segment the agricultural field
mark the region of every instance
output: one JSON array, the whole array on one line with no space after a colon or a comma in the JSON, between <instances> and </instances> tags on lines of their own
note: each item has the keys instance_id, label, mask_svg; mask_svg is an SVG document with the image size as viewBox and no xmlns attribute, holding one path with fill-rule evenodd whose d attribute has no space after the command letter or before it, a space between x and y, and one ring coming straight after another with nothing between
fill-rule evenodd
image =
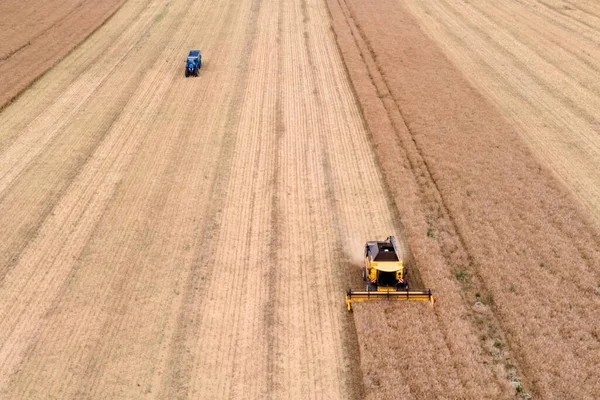
<instances>
[{"instance_id":1,"label":"agricultural field","mask_svg":"<svg viewBox=\"0 0 600 400\"><path fill-rule=\"evenodd\" d=\"M401 218L422 282L435 288L445 304L435 308L436 319L398 306L355 313L362 365L368 394L375 398L396 396L399 381L407 376L404 393L419 399L426 395L437 397L497 398L505 394L551 398L597 398L600 393L596 370L600 360L600 336L598 320L600 313L600 240L596 219L557 178L553 163L545 163L533 141L522 139L531 132L522 132L501 112L502 108L469 82L479 80L456 66L411 11L412 3L401 4L393 0L376 2L349 0L329 3L334 17L334 29L366 120L377 145L375 150ZM412 336L422 332L419 342L402 334L406 319L416 325L407 330ZM371 343L394 343L395 351L386 353ZM546 102L541 92L530 92L532 103ZM410 366L415 366L426 377L420 381ZM439 14L439 20L448 22L448 14ZM419 2L419 7L428 4L435 9L433 2ZM476 51L465 38L464 46ZM595 160L588 158L585 162L591 167ZM506 391L506 383L513 387L512 393ZM455 35L467 37L461 30Z\"/></svg>"},{"instance_id":2,"label":"agricultural field","mask_svg":"<svg viewBox=\"0 0 600 400\"><path fill-rule=\"evenodd\" d=\"M54 65L95 30L123 4L124 0L106 0L102 1L86 0L50 0L46 1L28 0L20 1L8 0L0 3L0 109L21 92L34 80Z\"/></svg>"},{"instance_id":3,"label":"agricultural field","mask_svg":"<svg viewBox=\"0 0 600 400\"><path fill-rule=\"evenodd\" d=\"M95 2L7 2L0 6L0 398L333 398L338 399L507 398L600 398L597 367L600 363L600 183L599 90L597 84L600 7L585 1L524 0L504 2L365 0L138 0ZM346 288L363 286L360 274L364 242L391 235L400 238L413 285L431 287L439 301L433 307L427 303L359 303L350 314L343 303ZM203 64L198 77L184 77L184 61L189 49L202 49Z\"/></svg>"},{"instance_id":4,"label":"agricultural field","mask_svg":"<svg viewBox=\"0 0 600 400\"><path fill-rule=\"evenodd\" d=\"M528 1L483 2L433 1L409 1L405 4L427 35L434 39L449 59L480 92L496 105L537 157L546 164L592 214L596 221L600 222L600 100L600 82L597 78L600 71L600 6L597 2L582 0L566 1L554 0Z\"/></svg>"}]
</instances>

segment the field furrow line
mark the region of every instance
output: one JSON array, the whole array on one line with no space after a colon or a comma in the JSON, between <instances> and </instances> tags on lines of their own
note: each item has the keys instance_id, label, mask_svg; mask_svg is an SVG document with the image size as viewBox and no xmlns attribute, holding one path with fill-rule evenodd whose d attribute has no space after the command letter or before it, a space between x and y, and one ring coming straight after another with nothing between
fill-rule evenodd
<instances>
[{"instance_id":1,"label":"field furrow line","mask_svg":"<svg viewBox=\"0 0 600 400\"><path fill-rule=\"evenodd\" d=\"M287 361L285 368L286 374L283 383L291 397L310 397L323 392L314 378L319 373L320 363L312 356L313 346L302 346L306 343L323 342L317 337L310 337L310 305L317 300L307 292L303 291L295 296L290 296L295 290L295 282L319 282L315 295L323 290L322 282L306 275L305 270L309 257L305 252L311 253L306 238L306 196L312 189L310 184L302 179L304 166L300 164L294 165L294 159L303 149L305 143L309 143L314 114L308 110L304 100L306 88L312 89L312 82L306 70L308 61L305 47L303 43L304 32L301 28L302 17L298 11L300 4L287 2L283 20L286 42L283 47L282 56L286 61L283 65L283 72L288 81L284 78L283 87L290 89L283 94L284 102L283 113L287 139L282 156L293 167L284 179L294 185L296 193L292 197L293 201L287 203L288 208L284 208L284 215L296 215L299 220L295 223L286 223L284 228L287 232L287 242L294 245L286 247L287 259L296 262L283 262L283 266L281 280L287 284L285 289L280 291L281 295L289 298L287 302L288 306L282 313L282 332L288 332L288 346L278 349ZM304 387L294 383L294 377L302 376L306 383ZM313 182L320 183L320 171L313 172ZM311 364L303 360L315 360ZM312 159L309 154L307 163ZM300 246L299 240L305 244Z\"/></svg>"},{"instance_id":2,"label":"field furrow line","mask_svg":"<svg viewBox=\"0 0 600 400\"><path fill-rule=\"evenodd\" d=\"M303 230L298 228L308 223L305 197L310 190L299 173L307 156L299 143L305 143L307 129L311 116L306 114L304 106L300 100L303 96L304 88L310 83L303 79L306 60L299 31L297 5L285 1L280 3L280 8L278 25L281 44L278 51L279 67L279 79L277 95L278 123L278 133L281 137L278 159L281 166L278 181L280 197L274 204L278 207L279 237L276 241L279 265L276 276L277 309L273 318L277 321L275 328L271 360L275 374L271 379L277 383L271 397L276 398L285 396L310 398L310 393L315 393L315 382L307 358L312 360L312 343L307 338L306 313L310 307L304 290L307 278L305 272L309 258L304 255L308 244ZM306 343L304 347L299 346L299 342ZM298 385L298 379L306 383Z\"/></svg>"},{"instance_id":3,"label":"field furrow line","mask_svg":"<svg viewBox=\"0 0 600 400\"><path fill-rule=\"evenodd\" d=\"M306 0L293 6L290 24L296 28L291 38L296 46L293 52L301 56L302 63L301 74L296 75L299 79L296 84L303 89L297 91L294 101L302 107L301 115L308 117L305 129L306 139L300 142L301 147L305 143L317 143L322 131L322 114L324 110L319 103L315 95L317 89L314 74L315 62L320 62L311 56L308 40L311 30L307 23L311 21L308 13ZM314 323L304 323L304 341L312 344L305 349L306 354L303 358L307 360L304 367L309 384L305 396L314 396L318 393L324 393L326 388L322 381L336 382L339 386L337 371L330 368L325 361L334 349L323 351L318 344L327 343L331 340L329 331L320 320L320 329L316 327ZM301 312L303 321L311 321L311 317L318 314L320 310L330 310L323 298L328 296L330 289L326 281L310 273L311 268L310 255L320 256L309 246L303 246L303 257L300 262L300 279L305 279L309 288L308 282L319 282L320 284L317 291L306 290ZM306 200L300 197L299 212L310 222L310 214L305 206ZM306 237L305 243L309 243L311 232L299 232L297 237ZM322 180L320 171L318 182L320 187ZM318 268L316 272L326 270L325 268ZM317 159L319 152L315 152L315 159ZM308 362L313 359L317 362Z\"/></svg>"},{"instance_id":4,"label":"field furrow line","mask_svg":"<svg viewBox=\"0 0 600 400\"><path fill-rule=\"evenodd\" d=\"M260 184L263 179L259 175L262 153L258 138L263 126L263 120L260 115L248 126L240 125L241 136L238 151L240 158L235 157L232 161L235 171L240 171L240 179L231 180L236 186L230 188L227 192L233 194L231 203L226 205L226 214L228 209L238 209L239 220L228 220L223 226L224 236L219 238L219 243L239 243L235 256L222 268L228 270L230 278L222 282L234 282L226 293L230 300L225 303L226 308L222 312L227 315L231 315L232 319L226 323L234 334L221 346L224 357L219 364L223 369L217 373L220 379L218 396L223 398L230 397L228 381L225 377L232 376L237 370L237 362L244 354L237 354L240 338L240 332L246 331L241 325L241 309L246 302L246 298L253 298L254 288L247 286L249 271L260 271L260 265L256 259L248 257L252 252L250 237L254 237L253 232L256 227L256 193L261 191ZM257 87L251 91L258 95L249 102L251 108L258 111L257 103L269 107L265 101L267 86L265 76L257 76ZM226 249L218 258L218 264L222 264L232 250L229 246L222 246ZM245 199L241 204L237 204L241 199ZM262 62L261 67L267 64Z\"/></svg>"},{"instance_id":5,"label":"field furrow line","mask_svg":"<svg viewBox=\"0 0 600 400\"><path fill-rule=\"evenodd\" d=\"M221 364L222 370L218 372L220 393L218 395L223 398L230 397L230 387L226 378L238 372L238 366L239 358L243 358L245 354L236 354L239 344L241 333L247 330L240 324L241 310L247 299L254 298L254 288L247 286L249 271L260 271L260 264L256 258L252 257L253 248L250 238L255 236L253 231L257 228L256 213L257 200L256 193L262 192L260 187L263 179L259 175L262 152L258 137L266 124L257 104L263 104L266 108L270 106L265 102L268 90L265 69L256 77L256 85L250 92L256 95L248 99L248 108L254 110L255 116L248 121L248 125L244 125L244 118L239 128L240 132L238 146L236 152L240 155L232 160L235 173L239 173L240 179L234 179L231 183L236 184L227 191L232 194L231 202L225 206L226 214L233 215L226 210L237 209L240 220L236 221L227 219L223 227L224 236L218 239L220 243L238 243L243 244L236 249L236 256L231 264L223 265L222 269L227 269L231 278L223 282L236 281L227 294L231 301L222 312L226 314L234 314L229 326L233 335L229 337L228 343L222 346L225 356ZM268 64L263 60L259 60L259 68L262 69ZM222 254L219 258L219 264L226 258L226 254ZM246 353L251 349L244 346ZM238 204L241 199L245 199L242 203ZM259 36L258 43L262 42Z\"/></svg>"},{"instance_id":6,"label":"field furrow line","mask_svg":"<svg viewBox=\"0 0 600 400\"><path fill-rule=\"evenodd\" d=\"M274 146L272 162L271 188L269 204L270 208L268 252L265 252L267 265L263 278L265 282L263 291L266 300L262 306L261 331L265 332L260 344L265 348L264 361L266 375L265 384L261 391L261 395L265 398L276 398L285 386L281 379L285 366L281 362L277 347L286 342L287 337L280 334L282 302L280 292L284 288L281 284L285 264L288 259L283 251L284 245L289 242L282 227L283 222L287 217L284 206L287 201L288 195L285 176L287 167L282 151L288 128L286 124L284 112L284 67L286 60L282 55L283 51L287 46L284 33L285 31L284 16L286 12L285 0L278 0L277 5L275 34L277 38L273 50L277 55L276 63L274 111L274 124L272 133L274 137Z\"/></svg>"}]
</instances>

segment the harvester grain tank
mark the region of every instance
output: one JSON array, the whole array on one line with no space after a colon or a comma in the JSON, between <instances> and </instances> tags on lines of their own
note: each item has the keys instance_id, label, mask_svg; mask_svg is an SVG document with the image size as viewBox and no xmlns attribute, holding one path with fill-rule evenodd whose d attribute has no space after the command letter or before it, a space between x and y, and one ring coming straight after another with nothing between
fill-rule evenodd
<instances>
[{"instance_id":1,"label":"harvester grain tank","mask_svg":"<svg viewBox=\"0 0 600 400\"><path fill-rule=\"evenodd\" d=\"M433 305L435 301L430 289L420 290L409 290L408 275L408 271L403 263L395 237L391 236L384 241L370 241L365 244L364 260L365 264L362 270L362 275L363 279L366 283L366 291L347 290L346 301L348 310L352 310L351 306L352 302L363 301L392 300L419 301L428 301Z\"/></svg>"},{"instance_id":2,"label":"harvester grain tank","mask_svg":"<svg viewBox=\"0 0 600 400\"><path fill-rule=\"evenodd\" d=\"M186 61L185 76L188 77L192 75L197 77L199 73L199 69L201 68L202 64L202 59L200 50L191 50L188 56Z\"/></svg>"}]
</instances>

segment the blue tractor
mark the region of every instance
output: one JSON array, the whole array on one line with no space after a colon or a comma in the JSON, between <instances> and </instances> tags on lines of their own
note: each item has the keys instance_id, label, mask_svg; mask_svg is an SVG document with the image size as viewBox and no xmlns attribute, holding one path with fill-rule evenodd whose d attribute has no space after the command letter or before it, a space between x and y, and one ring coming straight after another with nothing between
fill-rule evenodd
<instances>
[{"instance_id":1,"label":"blue tractor","mask_svg":"<svg viewBox=\"0 0 600 400\"><path fill-rule=\"evenodd\" d=\"M197 77L202 64L202 59L201 55L200 50L191 50L187 58L185 72L185 76L188 77L192 75Z\"/></svg>"}]
</instances>

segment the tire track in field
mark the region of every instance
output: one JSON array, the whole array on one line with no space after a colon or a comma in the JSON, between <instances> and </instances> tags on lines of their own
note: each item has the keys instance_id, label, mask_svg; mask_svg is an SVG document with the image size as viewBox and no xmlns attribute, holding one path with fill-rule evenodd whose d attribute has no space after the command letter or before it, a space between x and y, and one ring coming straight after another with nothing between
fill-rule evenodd
<instances>
[{"instance_id":1,"label":"tire track in field","mask_svg":"<svg viewBox=\"0 0 600 400\"><path fill-rule=\"evenodd\" d=\"M338 378L323 374L333 372L323 370L325 366L321 357L326 357L325 353L318 353L319 344L331 340L321 321L311 320L323 305L322 296L327 290L322 280L315 279L318 271L322 269L322 260L329 252L329 239L325 241L310 228L319 223L327 225L330 221L319 219L317 210L323 205L320 196L315 193L315 187L320 187L322 171L315 163L316 152L311 140L318 127L314 119L319 117L310 109L313 84L309 72L311 66L303 44L304 34L298 5L287 2L282 5L281 23L282 43L280 52L282 81L279 95L281 99L281 119L284 129L280 143L281 177L282 185L281 214L288 217L282 221L279 266L277 321L275 351L278 356L275 361L279 367L275 378L279 383L279 389L272 394L275 399L285 395L296 398L307 398L312 393L326 393L333 397L339 397L339 388L331 388L326 392L318 378L328 379L331 384L337 386ZM305 385L294 382L294 377L298 377ZM321 243L321 252L315 249L317 243ZM314 176L310 182L306 180L305 176Z\"/></svg>"},{"instance_id":2,"label":"tire track in field","mask_svg":"<svg viewBox=\"0 0 600 400\"><path fill-rule=\"evenodd\" d=\"M279 229L278 268L277 281L274 286L277 294L275 311L277 323L273 328L276 340L273 346L275 369L276 375L270 379L278 383L270 397L279 398L286 396L297 398L307 398L310 393L324 393L316 380L321 374L322 362L317 361L315 353L316 342L323 342L323 337L311 336L312 327L319 322L310 321L316 306L314 297L309 295L310 289L315 284L314 292L323 291L321 282L314 279L314 271L319 269L323 255L313 250L314 243L324 242L310 233L318 218L314 216L315 211L309 208L311 203L319 201L318 197L311 199L314 189L312 182L308 182L305 177L311 175L318 186L321 171L317 169L305 172L313 158L310 143L310 120L315 117L307 111L304 99L309 98L312 85L306 72L307 66L306 54L302 43L303 33L299 28L298 5L282 1L279 25L281 46L278 55L281 81L278 90L280 135L278 147L280 167L278 172L280 181L278 205L282 216ZM327 244L324 243L323 253L327 254Z\"/></svg>"},{"instance_id":3,"label":"tire track in field","mask_svg":"<svg viewBox=\"0 0 600 400\"><path fill-rule=\"evenodd\" d=\"M277 325L279 317L277 311L278 305L277 298L279 289L277 283L280 274L278 270L283 261L278 250L284 243L281 237L281 228L284 218L281 203L282 181L280 156L283 138L286 128L284 121L282 97L284 75L283 66L284 59L280 55L282 47L282 40L284 33L284 0L279 0L277 12L277 34L276 45L278 54L277 61L277 73L275 111L275 135L274 146L275 150L273 162L274 166L272 179L273 191L271 202L271 235L267 261L269 265L265 279L268 280L267 290L268 298L263 307L262 314L264 319L263 326L267 327L265 334L266 360L265 359L267 376L266 381L266 394L272 399L274 393L281 389L278 378L282 372L277 363L277 343L278 339L274 329L268 329Z\"/></svg>"}]
</instances>

